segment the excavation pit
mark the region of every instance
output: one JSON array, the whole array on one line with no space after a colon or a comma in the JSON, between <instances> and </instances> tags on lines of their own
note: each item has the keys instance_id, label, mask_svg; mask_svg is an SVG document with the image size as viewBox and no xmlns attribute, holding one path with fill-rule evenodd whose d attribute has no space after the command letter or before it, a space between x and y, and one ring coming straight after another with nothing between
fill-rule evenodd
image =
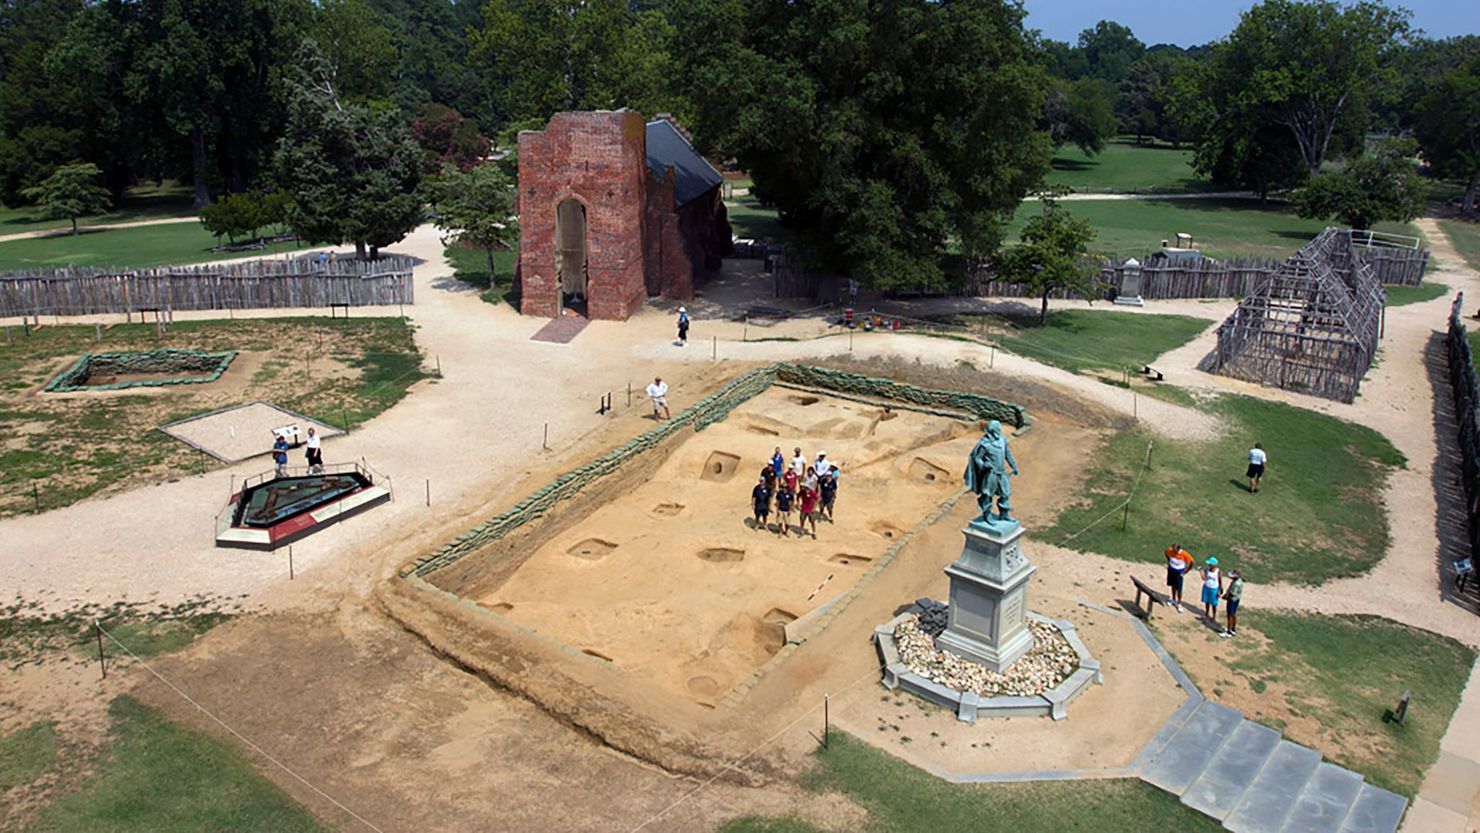
<instances>
[{"instance_id":1,"label":"excavation pit","mask_svg":"<svg viewBox=\"0 0 1480 833\"><path fill-rule=\"evenodd\" d=\"M517 563L457 591L459 595L530 629L590 654L594 651L673 694L702 703L716 703L770 660L785 643L784 626L846 593L905 535L879 536L872 520L885 511L912 527L958 491L957 477L925 482L906 473L929 459L937 471L966 456L977 438L973 423L915 411L901 411L897 419L879 423L879 407L821 395L804 405L793 395L772 389L744 403L725 420L677 439L653 471L617 472L603 502L584 511L530 551L508 554ZM789 537L781 537L774 514L763 531L750 525L750 492L777 443L750 430L755 424L813 424L820 412L830 422L856 429L854 441L829 436L824 445L801 430L782 439L787 449L800 444L807 454L822 450L845 471L838 504L847 508L831 523L821 522L816 540L800 536L794 511ZM698 691L689 683L698 677L714 681Z\"/></svg>"},{"instance_id":2,"label":"excavation pit","mask_svg":"<svg viewBox=\"0 0 1480 833\"><path fill-rule=\"evenodd\" d=\"M714 775L730 753L728 731L755 724L753 712L790 687L790 677L834 662L835 624L866 598L892 564L908 573L917 569L916 535L930 535L934 521L957 504L962 493L959 474L926 480L911 475L922 461L943 474L954 470L976 442L984 419L1020 427L1028 423L1022 408L974 393L930 389L879 378L799 365L773 364L750 370L666 421L569 471L405 566L380 596L393 616L429 646L630 754L675 771ZM763 527L751 521L751 492L777 445L812 455L822 450L844 470L837 518L818 523L817 538L801 536L795 512L785 537L774 512ZM572 557L592 541L620 542L600 558ZM833 427L826 438L809 433L820 422Z\"/></svg>"},{"instance_id":3,"label":"excavation pit","mask_svg":"<svg viewBox=\"0 0 1480 833\"><path fill-rule=\"evenodd\" d=\"M85 354L51 380L44 388L45 392L61 393L83 391L108 391L139 387L156 387L187 384L207 384L216 381L236 357L236 352L210 352L195 350L166 348L152 351Z\"/></svg>"}]
</instances>

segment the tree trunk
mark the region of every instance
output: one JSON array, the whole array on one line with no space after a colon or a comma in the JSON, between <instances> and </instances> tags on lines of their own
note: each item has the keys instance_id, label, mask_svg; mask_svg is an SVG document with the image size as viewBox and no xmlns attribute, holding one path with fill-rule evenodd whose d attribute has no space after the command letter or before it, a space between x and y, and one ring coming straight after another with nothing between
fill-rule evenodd
<instances>
[{"instance_id":1,"label":"tree trunk","mask_svg":"<svg viewBox=\"0 0 1480 833\"><path fill-rule=\"evenodd\" d=\"M1477 168L1472 174L1467 185L1465 193L1462 202L1462 211L1467 214L1474 213L1477 191L1480 190L1480 168Z\"/></svg>"},{"instance_id":2,"label":"tree trunk","mask_svg":"<svg viewBox=\"0 0 1480 833\"><path fill-rule=\"evenodd\" d=\"M79 234L77 220L77 216L72 214L70 218L71 222L71 236L76 236Z\"/></svg>"},{"instance_id":3,"label":"tree trunk","mask_svg":"<svg viewBox=\"0 0 1480 833\"><path fill-rule=\"evenodd\" d=\"M194 195L193 204L196 209L200 209L209 203L210 197L206 182L206 144L203 129L199 127L194 127L189 135L191 151Z\"/></svg>"},{"instance_id":4,"label":"tree trunk","mask_svg":"<svg viewBox=\"0 0 1480 833\"><path fill-rule=\"evenodd\" d=\"M379 246L370 246L369 259L373 261L378 260L380 255L379 252Z\"/></svg>"},{"instance_id":5,"label":"tree trunk","mask_svg":"<svg viewBox=\"0 0 1480 833\"><path fill-rule=\"evenodd\" d=\"M1049 306L1049 290L1045 288L1042 298L1042 300L1039 325L1046 325L1048 316Z\"/></svg>"},{"instance_id":6,"label":"tree trunk","mask_svg":"<svg viewBox=\"0 0 1480 833\"><path fill-rule=\"evenodd\" d=\"M492 248L485 249L489 274L489 288L492 289L495 284L495 263Z\"/></svg>"},{"instance_id":7,"label":"tree trunk","mask_svg":"<svg viewBox=\"0 0 1480 833\"><path fill-rule=\"evenodd\" d=\"M366 244L362 241L355 241L356 255L357 259L362 261L367 259L367 255Z\"/></svg>"}]
</instances>

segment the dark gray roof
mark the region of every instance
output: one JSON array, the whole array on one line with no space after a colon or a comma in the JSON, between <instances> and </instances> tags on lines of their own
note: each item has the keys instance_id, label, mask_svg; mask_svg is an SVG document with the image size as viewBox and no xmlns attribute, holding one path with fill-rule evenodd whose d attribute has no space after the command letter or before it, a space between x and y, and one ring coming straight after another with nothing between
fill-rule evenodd
<instances>
[{"instance_id":1,"label":"dark gray roof","mask_svg":"<svg viewBox=\"0 0 1480 833\"><path fill-rule=\"evenodd\" d=\"M666 167L673 167L675 175L675 209L680 208L722 183L723 176L700 155L668 120L659 119L646 123L646 144L647 164L657 177L663 178Z\"/></svg>"}]
</instances>

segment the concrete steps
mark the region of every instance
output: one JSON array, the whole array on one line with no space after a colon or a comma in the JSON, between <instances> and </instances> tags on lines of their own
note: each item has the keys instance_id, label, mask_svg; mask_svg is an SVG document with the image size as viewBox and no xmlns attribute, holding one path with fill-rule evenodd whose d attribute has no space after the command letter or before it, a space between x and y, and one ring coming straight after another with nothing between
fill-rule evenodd
<instances>
[{"instance_id":1,"label":"concrete steps","mask_svg":"<svg viewBox=\"0 0 1480 833\"><path fill-rule=\"evenodd\" d=\"M1197 697L1186 702L1133 762L1143 780L1177 796L1184 804L1217 820L1234 833L1395 833L1406 808L1406 798L1366 783L1359 774L1320 760L1319 753L1283 739L1278 732L1244 719L1237 711Z\"/></svg>"}]
</instances>

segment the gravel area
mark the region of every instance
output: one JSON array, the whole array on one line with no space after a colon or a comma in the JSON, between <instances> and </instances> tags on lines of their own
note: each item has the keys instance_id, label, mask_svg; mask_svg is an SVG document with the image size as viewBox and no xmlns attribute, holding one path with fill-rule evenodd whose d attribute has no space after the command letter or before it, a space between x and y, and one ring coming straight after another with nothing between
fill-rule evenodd
<instances>
[{"instance_id":1,"label":"gravel area","mask_svg":"<svg viewBox=\"0 0 1480 833\"><path fill-rule=\"evenodd\" d=\"M936 648L934 638L922 624L918 615L911 615L897 625L894 633L900 656L912 672L941 685L960 691L974 691L983 696L1033 696L1058 685L1078 667L1078 656L1061 633L1051 624L1029 621L1028 625L1035 639L1034 648L1001 674Z\"/></svg>"}]
</instances>

